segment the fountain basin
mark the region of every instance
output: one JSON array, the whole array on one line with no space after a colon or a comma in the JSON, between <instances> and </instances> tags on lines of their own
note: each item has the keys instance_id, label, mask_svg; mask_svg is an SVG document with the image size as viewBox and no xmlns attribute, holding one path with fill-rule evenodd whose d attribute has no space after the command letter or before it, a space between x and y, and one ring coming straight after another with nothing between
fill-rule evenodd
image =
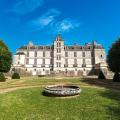
<instances>
[{"instance_id":1,"label":"fountain basin","mask_svg":"<svg viewBox=\"0 0 120 120\"><path fill-rule=\"evenodd\" d=\"M45 87L44 92L49 95L58 96L72 96L80 94L81 90L78 86L72 85L53 85Z\"/></svg>"}]
</instances>

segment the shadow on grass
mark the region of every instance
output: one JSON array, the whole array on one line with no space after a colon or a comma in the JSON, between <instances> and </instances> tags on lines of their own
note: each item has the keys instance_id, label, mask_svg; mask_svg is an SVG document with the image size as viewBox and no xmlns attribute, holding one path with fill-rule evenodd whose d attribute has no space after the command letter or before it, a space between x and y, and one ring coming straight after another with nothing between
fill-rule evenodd
<instances>
[{"instance_id":1,"label":"shadow on grass","mask_svg":"<svg viewBox=\"0 0 120 120\"><path fill-rule=\"evenodd\" d=\"M105 100L107 100L105 104L103 102L102 104L105 109L107 109L108 113L105 113L109 115L108 117L110 117L107 119L114 120L120 120L120 83L118 82L114 82L111 80L99 80L96 78L83 78L81 81L81 82L86 83L89 85L93 85L99 87L103 87L107 89L108 90L103 91L99 93L100 95L101 96L108 99ZM106 103L109 102L111 103Z\"/></svg>"},{"instance_id":2,"label":"shadow on grass","mask_svg":"<svg viewBox=\"0 0 120 120\"><path fill-rule=\"evenodd\" d=\"M74 98L80 96L78 94L74 95L62 95L64 96L59 95L55 95L48 93L47 94L44 90L41 94L44 96L48 97L61 98Z\"/></svg>"},{"instance_id":3,"label":"shadow on grass","mask_svg":"<svg viewBox=\"0 0 120 120\"><path fill-rule=\"evenodd\" d=\"M113 89L120 90L120 83L118 82L114 82L111 80L100 80L96 78L83 78L81 81L81 82L86 83L90 85L94 85L99 87L103 87L109 89Z\"/></svg>"},{"instance_id":4,"label":"shadow on grass","mask_svg":"<svg viewBox=\"0 0 120 120\"><path fill-rule=\"evenodd\" d=\"M56 97L56 96L45 92L44 90L41 94L44 96L49 97Z\"/></svg>"},{"instance_id":5,"label":"shadow on grass","mask_svg":"<svg viewBox=\"0 0 120 120\"><path fill-rule=\"evenodd\" d=\"M110 103L105 105L102 106L105 107L108 111L107 115L108 113L110 117L109 119L114 120L120 120L120 91L107 90L99 94L103 97L105 97L111 100L111 102L110 100L111 104Z\"/></svg>"}]
</instances>

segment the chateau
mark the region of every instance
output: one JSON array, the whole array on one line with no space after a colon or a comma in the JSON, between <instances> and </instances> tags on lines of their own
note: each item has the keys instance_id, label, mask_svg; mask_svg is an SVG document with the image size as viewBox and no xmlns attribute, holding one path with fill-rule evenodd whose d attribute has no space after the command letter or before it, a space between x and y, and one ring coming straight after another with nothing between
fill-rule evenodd
<instances>
[{"instance_id":1,"label":"chateau","mask_svg":"<svg viewBox=\"0 0 120 120\"><path fill-rule=\"evenodd\" d=\"M58 35L51 46L41 46L33 45L32 41L31 43L30 41L29 44L25 46L23 46L18 49L17 50L15 56L14 54L13 68L16 69L23 69L23 70L31 72L32 75L49 75L54 73L55 74L72 75L78 76L79 75L85 75L96 74L97 69L101 69L105 71L107 70L106 57L104 48L99 44L95 41L91 42L93 43L88 43L83 46L77 45L78 44L71 46L67 46L64 44L64 40L62 39L61 35Z\"/></svg>"}]
</instances>

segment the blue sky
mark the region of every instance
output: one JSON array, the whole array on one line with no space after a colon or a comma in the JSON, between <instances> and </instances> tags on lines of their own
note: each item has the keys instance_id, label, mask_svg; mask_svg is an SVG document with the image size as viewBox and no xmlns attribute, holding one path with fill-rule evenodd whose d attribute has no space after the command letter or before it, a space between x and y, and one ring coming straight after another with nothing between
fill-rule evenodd
<instances>
[{"instance_id":1,"label":"blue sky","mask_svg":"<svg viewBox=\"0 0 120 120\"><path fill-rule=\"evenodd\" d=\"M14 54L16 50L16 49L23 45L26 45L29 41L33 41L34 44L45 45L53 44L52 43L55 37L58 33L61 33L65 41L65 43L70 45L76 43L82 45L87 42L91 42L96 39L98 43L103 44L104 48L108 51L111 45L120 35L120 0L0 0L0 39L4 40L4 41L9 47L12 51Z\"/></svg>"}]
</instances>

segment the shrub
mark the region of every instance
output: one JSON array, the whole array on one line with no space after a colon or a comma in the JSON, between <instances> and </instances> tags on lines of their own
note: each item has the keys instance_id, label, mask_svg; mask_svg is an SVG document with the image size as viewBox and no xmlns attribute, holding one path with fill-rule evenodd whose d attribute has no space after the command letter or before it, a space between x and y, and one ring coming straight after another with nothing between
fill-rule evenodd
<instances>
[{"instance_id":1,"label":"shrub","mask_svg":"<svg viewBox=\"0 0 120 120\"><path fill-rule=\"evenodd\" d=\"M106 79L106 78L102 71L100 71L98 77L98 79Z\"/></svg>"},{"instance_id":2,"label":"shrub","mask_svg":"<svg viewBox=\"0 0 120 120\"><path fill-rule=\"evenodd\" d=\"M47 75L38 75L38 77L45 77Z\"/></svg>"},{"instance_id":3,"label":"shrub","mask_svg":"<svg viewBox=\"0 0 120 120\"><path fill-rule=\"evenodd\" d=\"M18 73L14 73L12 76L12 79L20 79L20 75Z\"/></svg>"},{"instance_id":4,"label":"shrub","mask_svg":"<svg viewBox=\"0 0 120 120\"><path fill-rule=\"evenodd\" d=\"M113 81L116 82L120 82L120 76L119 72L115 72L115 74L113 78Z\"/></svg>"},{"instance_id":5,"label":"shrub","mask_svg":"<svg viewBox=\"0 0 120 120\"><path fill-rule=\"evenodd\" d=\"M4 82L6 80L4 74L2 73L0 73L0 82Z\"/></svg>"}]
</instances>

